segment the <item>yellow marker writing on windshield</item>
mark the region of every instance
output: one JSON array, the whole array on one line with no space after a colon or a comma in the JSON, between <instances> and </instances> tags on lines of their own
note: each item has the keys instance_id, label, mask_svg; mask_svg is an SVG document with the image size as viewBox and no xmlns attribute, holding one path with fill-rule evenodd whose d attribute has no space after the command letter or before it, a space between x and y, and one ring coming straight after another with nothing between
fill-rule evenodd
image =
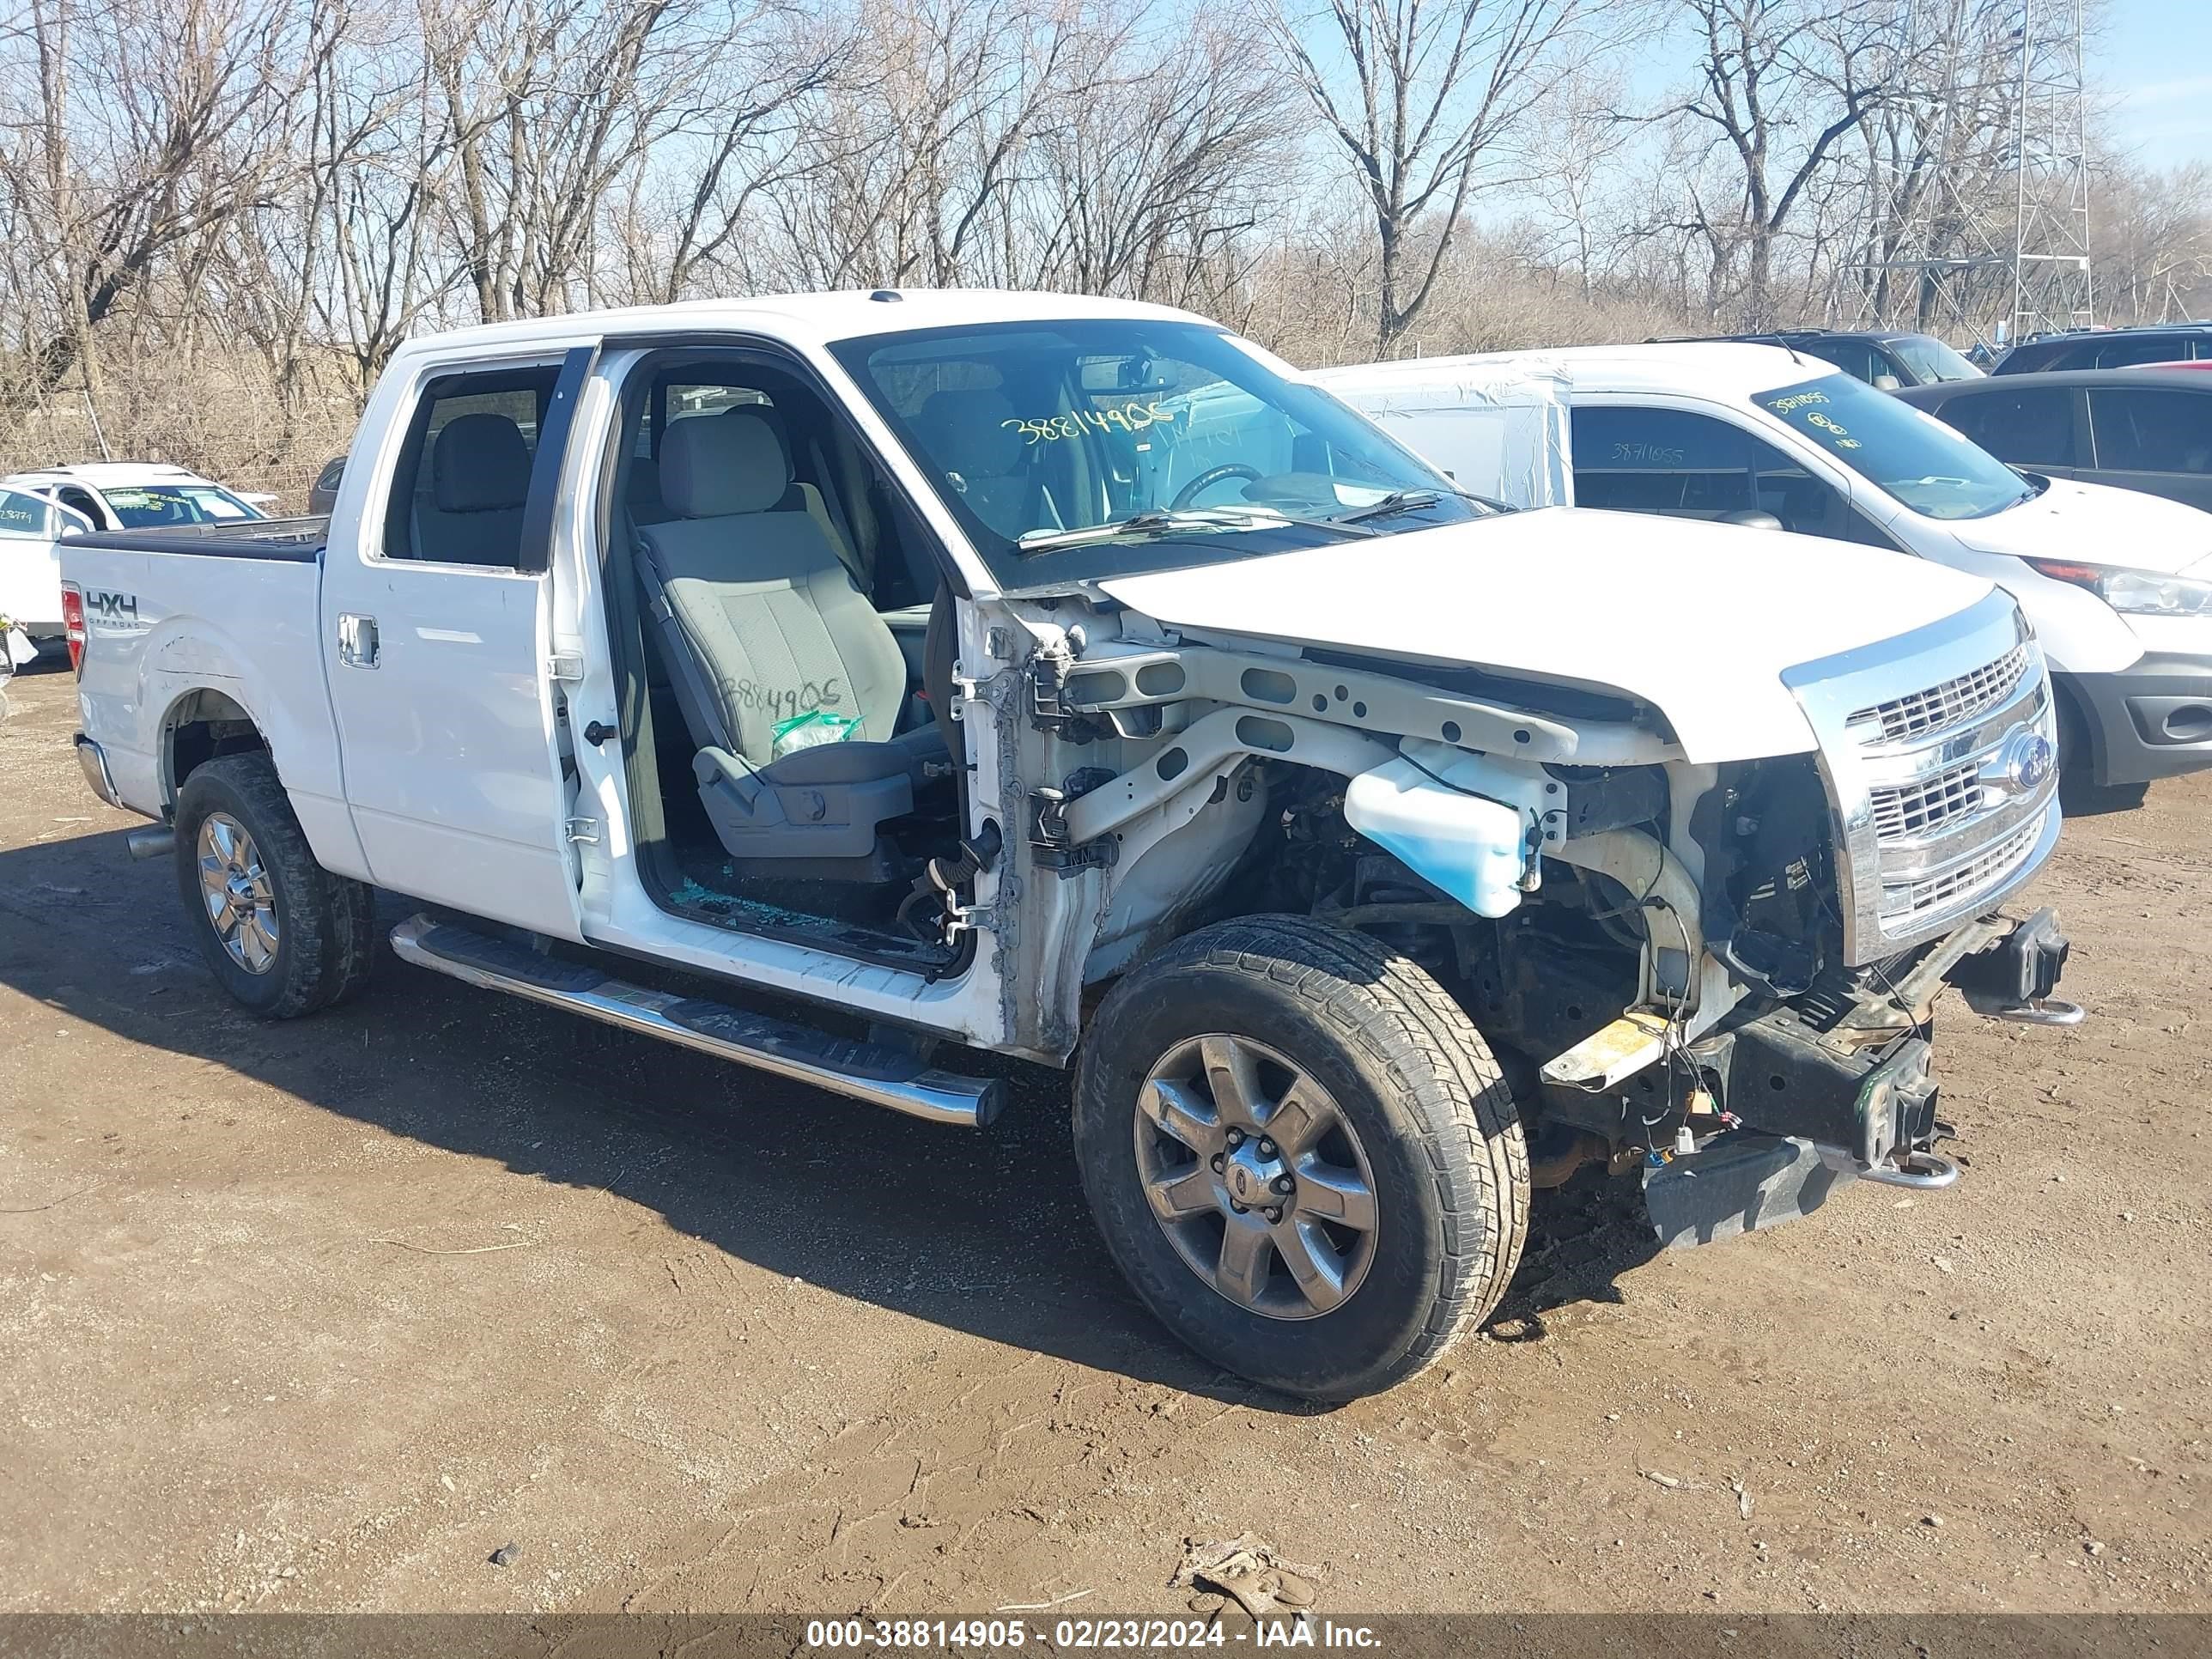
<instances>
[{"instance_id":1,"label":"yellow marker writing on windshield","mask_svg":"<svg viewBox=\"0 0 2212 1659\"><path fill-rule=\"evenodd\" d=\"M1056 414L1033 419L1011 419L1000 422L1000 427L1021 431L1029 445L1080 435L1086 426L1103 431L1137 432L1157 423L1171 422L1175 413L1155 401L1132 399L1098 410Z\"/></svg>"}]
</instances>

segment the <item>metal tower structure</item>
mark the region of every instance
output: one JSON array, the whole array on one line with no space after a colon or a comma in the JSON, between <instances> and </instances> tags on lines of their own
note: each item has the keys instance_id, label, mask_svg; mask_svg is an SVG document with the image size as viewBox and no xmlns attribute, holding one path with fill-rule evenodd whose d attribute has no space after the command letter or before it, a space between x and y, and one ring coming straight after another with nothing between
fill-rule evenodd
<instances>
[{"instance_id":1,"label":"metal tower structure","mask_svg":"<svg viewBox=\"0 0 2212 1659\"><path fill-rule=\"evenodd\" d=\"M2082 0L1910 0L1899 54L1899 77L1907 90L1869 124L1862 256L1840 274L1836 310L1863 326L1914 326L1985 344L2094 321Z\"/></svg>"}]
</instances>

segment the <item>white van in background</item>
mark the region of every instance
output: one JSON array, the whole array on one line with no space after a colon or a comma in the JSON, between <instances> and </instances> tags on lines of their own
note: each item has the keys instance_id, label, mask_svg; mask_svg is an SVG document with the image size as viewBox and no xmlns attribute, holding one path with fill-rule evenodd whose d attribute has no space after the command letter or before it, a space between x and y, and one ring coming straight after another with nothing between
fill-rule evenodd
<instances>
[{"instance_id":1,"label":"white van in background","mask_svg":"<svg viewBox=\"0 0 2212 1659\"><path fill-rule=\"evenodd\" d=\"M2139 799L2149 781L2212 766L2212 514L2139 493L2014 471L1931 416L1794 349L1752 344L1687 343L1583 348L1377 364L1321 371L1311 378L1408 443L1469 491L1519 506L1575 505L1770 527L1899 550L1990 579L2012 593L2037 631L2058 686L2069 793L2083 805L2118 805Z\"/></svg>"}]
</instances>

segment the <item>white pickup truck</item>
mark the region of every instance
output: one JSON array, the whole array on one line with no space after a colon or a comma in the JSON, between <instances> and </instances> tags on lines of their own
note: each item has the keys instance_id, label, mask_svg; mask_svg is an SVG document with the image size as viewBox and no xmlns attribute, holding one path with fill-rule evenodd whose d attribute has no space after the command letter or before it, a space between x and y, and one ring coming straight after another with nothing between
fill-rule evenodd
<instances>
[{"instance_id":1,"label":"white pickup truck","mask_svg":"<svg viewBox=\"0 0 2212 1659\"><path fill-rule=\"evenodd\" d=\"M2050 682L2012 601L1984 581L1874 550L1814 543L1788 561L1741 531L1584 511L1494 512L1249 342L1174 310L1048 295L878 292L592 313L489 327L409 343L372 394L330 519L88 536L64 543L81 677L82 767L100 796L155 819L134 850L167 854L214 974L248 1008L290 1017L352 994L371 969L373 887L428 906L391 936L404 962L950 1125L987 1125L1001 1084L957 1069L963 1048L1073 1067L1074 1144L1097 1224L1134 1290L1179 1336L1223 1366L1292 1393L1342 1399L1409 1376L1491 1311L1516 1267L1531 1194L1594 1162L1638 1170L1661 1237L1689 1244L1788 1219L1851 1179L1942 1187L1931 1008L1948 981L1985 1012L2035 1024L2081 1017L2052 996L2066 951L2050 914L2002 915L2057 838Z\"/></svg>"}]
</instances>

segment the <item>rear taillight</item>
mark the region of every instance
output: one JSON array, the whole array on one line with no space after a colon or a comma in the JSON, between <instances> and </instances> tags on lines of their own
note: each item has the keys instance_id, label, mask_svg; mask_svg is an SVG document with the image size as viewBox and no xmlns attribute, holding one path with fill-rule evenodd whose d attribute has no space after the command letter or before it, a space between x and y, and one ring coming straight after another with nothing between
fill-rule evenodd
<instances>
[{"instance_id":1,"label":"rear taillight","mask_svg":"<svg viewBox=\"0 0 2212 1659\"><path fill-rule=\"evenodd\" d=\"M62 592L62 606L69 653L73 670L81 677L87 640L87 633L82 592L73 584L64 584Z\"/></svg>"}]
</instances>

